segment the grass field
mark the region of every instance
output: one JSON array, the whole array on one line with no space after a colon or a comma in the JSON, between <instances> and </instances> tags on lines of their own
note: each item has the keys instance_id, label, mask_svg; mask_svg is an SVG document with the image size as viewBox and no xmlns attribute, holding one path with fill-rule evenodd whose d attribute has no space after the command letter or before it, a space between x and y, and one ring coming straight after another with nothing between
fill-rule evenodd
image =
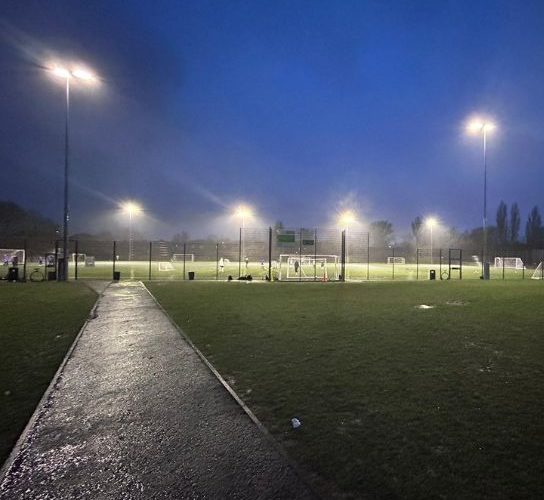
<instances>
[{"instance_id":1,"label":"grass field","mask_svg":"<svg viewBox=\"0 0 544 500\"><path fill-rule=\"evenodd\" d=\"M443 282L268 284L256 283L154 282L147 284L156 297L299 464L310 473L325 496L396 498L540 498L544 487L544 358L543 313L544 283L537 281L484 282L467 280ZM290 419L296 416L304 423L299 430L291 430ZM430 310L416 308L422 304L433 306Z\"/></svg>"},{"instance_id":2,"label":"grass field","mask_svg":"<svg viewBox=\"0 0 544 500\"><path fill-rule=\"evenodd\" d=\"M5 460L31 415L83 323L96 299L96 294L84 284L67 283L12 284L4 283L0 285L0 302L4 304L0 334L0 410L0 463Z\"/></svg>"},{"instance_id":3,"label":"grass field","mask_svg":"<svg viewBox=\"0 0 544 500\"><path fill-rule=\"evenodd\" d=\"M390 264L373 262L369 264L355 263L348 263L346 273L349 280L385 280L424 280L428 279L430 269L435 269L437 278L440 279L440 270L447 272L447 264L440 265L419 264L419 272L415 264ZM236 278L238 277L238 262L226 263L222 274L215 261L188 261L185 265L185 277L189 271L195 272L195 278L207 280L214 279L225 280L229 274ZM118 261L115 270L121 272L121 279L135 279L148 280L150 268L148 261ZM169 279L174 280L183 280L183 262L169 262L161 264L162 271L159 266L159 262L154 261L151 265L151 278L157 280ZM111 280L113 272L112 261L98 261L94 267L87 267L83 264L78 264L78 277L82 279L104 279ZM512 269L504 269L504 279L513 280L530 279L535 269L518 270ZM268 262L262 268L260 262L250 262L247 271L256 279L262 279L268 272ZM482 267L467 263L463 268L463 279L479 279ZM28 277L35 269L39 270L40 276L44 276L44 267L29 263L26 268ZM503 273L502 268L491 267L491 279L502 279ZM340 273L340 264L335 271L334 265L329 264L327 276L331 279ZM71 279L75 277L75 265L71 263L69 269ZM452 271L452 278L457 279L459 275L457 271ZM242 263L241 270L242 274L246 274L245 264ZM322 272L318 267L317 271L318 277L322 276ZM20 265L20 273L24 272ZM273 272L273 277L278 272ZM313 276L313 271L309 276Z\"/></svg>"}]
</instances>

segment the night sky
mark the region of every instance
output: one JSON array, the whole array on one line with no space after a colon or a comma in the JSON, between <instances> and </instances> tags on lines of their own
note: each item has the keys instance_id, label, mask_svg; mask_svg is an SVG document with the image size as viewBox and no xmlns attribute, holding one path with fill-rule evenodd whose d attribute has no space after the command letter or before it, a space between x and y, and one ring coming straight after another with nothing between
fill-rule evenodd
<instances>
[{"instance_id":1,"label":"night sky","mask_svg":"<svg viewBox=\"0 0 544 500\"><path fill-rule=\"evenodd\" d=\"M50 61L80 61L98 73L103 80L96 89L80 84L73 86L71 123L72 157L72 231L97 231L119 227L118 201L130 198L140 201L147 211L138 228L148 236L168 237L185 228L193 236L230 235L237 222L226 215L240 201L254 206L260 216L252 224L268 224L281 219L287 226L329 226L343 207L355 208L363 220L390 219L399 233L406 233L415 215L435 214L445 223L462 230L481 225L483 169L480 139L465 135L464 124L475 113L494 119L499 128L489 139L489 201L491 222L499 200L520 203L523 225L529 209L537 203L544 207L544 2L412 1L271 2L199 1L47 1L3 0L0 15L0 126L3 199L9 199L61 222L64 142L64 86L42 68Z\"/></svg>"}]
</instances>

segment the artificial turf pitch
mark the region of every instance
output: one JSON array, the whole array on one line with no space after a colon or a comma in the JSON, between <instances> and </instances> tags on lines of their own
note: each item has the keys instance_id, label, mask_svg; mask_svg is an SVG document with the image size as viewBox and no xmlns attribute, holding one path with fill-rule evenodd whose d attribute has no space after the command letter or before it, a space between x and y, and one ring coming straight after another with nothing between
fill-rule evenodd
<instances>
[{"instance_id":1,"label":"artificial turf pitch","mask_svg":"<svg viewBox=\"0 0 544 500\"><path fill-rule=\"evenodd\" d=\"M96 300L96 293L82 283L25 283L0 283L0 301L3 305L0 333L0 427L0 464L6 459L14 444L29 419Z\"/></svg>"},{"instance_id":2,"label":"artificial turf pitch","mask_svg":"<svg viewBox=\"0 0 544 500\"><path fill-rule=\"evenodd\" d=\"M396 498L538 498L544 486L544 418L544 313L541 307L544 296L544 282L522 281L453 281L443 282L267 284L245 283L152 282L147 284L154 295L297 462L311 475L324 496ZM297 416L303 426L293 431L289 420ZM434 307L420 310L420 304Z\"/></svg>"}]
</instances>

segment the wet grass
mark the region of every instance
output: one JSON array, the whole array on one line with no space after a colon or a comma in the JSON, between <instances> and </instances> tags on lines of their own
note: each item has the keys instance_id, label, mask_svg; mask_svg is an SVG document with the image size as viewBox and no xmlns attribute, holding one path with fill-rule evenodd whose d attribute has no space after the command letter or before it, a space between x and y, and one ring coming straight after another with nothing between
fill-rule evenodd
<instances>
[{"instance_id":1,"label":"wet grass","mask_svg":"<svg viewBox=\"0 0 544 500\"><path fill-rule=\"evenodd\" d=\"M0 353L0 463L5 460L29 419L96 300L96 294L84 284L64 283L50 283L24 284L2 283L0 287L0 302L3 306L1 318L0 341L1 348Z\"/></svg>"},{"instance_id":2,"label":"wet grass","mask_svg":"<svg viewBox=\"0 0 544 500\"><path fill-rule=\"evenodd\" d=\"M544 486L544 418L544 339L543 282L521 281L513 282L447 282L338 284L188 283L148 283L155 296L287 450L313 477L326 496L396 498L538 498ZM304 423L298 430L291 429L290 419L296 416ZM416 309L421 304L432 305L431 309Z\"/></svg>"}]
</instances>

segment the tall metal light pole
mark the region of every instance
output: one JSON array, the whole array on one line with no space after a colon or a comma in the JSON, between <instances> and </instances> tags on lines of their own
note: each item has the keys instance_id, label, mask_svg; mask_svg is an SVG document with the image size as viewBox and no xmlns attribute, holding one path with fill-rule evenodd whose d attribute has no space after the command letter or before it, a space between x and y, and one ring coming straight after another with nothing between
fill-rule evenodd
<instances>
[{"instance_id":1,"label":"tall metal light pole","mask_svg":"<svg viewBox=\"0 0 544 500\"><path fill-rule=\"evenodd\" d=\"M425 225L429 228L430 232L430 262L432 266L433 264L433 229L436 224L437 224L437 220L433 217L428 217L425 222Z\"/></svg>"},{"instance_id":2,"label":"tall metal light pole","mask_svg":"<svg viewBox=\"0 0 544 500\"><path fill-rule=\"evenodd\" d=\"M348 232L349 226L357 221L355 213L351 210L346 210L340 214L339 219L339 223L340 229L345 230L345 250L344 248L345 262L347 265L348 261ZM349 274L347 268L345 275ZM348 278L347 276L343 278Z\"/></svg>"},{"instance_id":3,"label":"tall metal light pole","mask_svg":"<svg viewBox=\"0 0 544 500\"><path fill-rule=\"evenodd\" d=\"M244 255L245 245L245 223L246 219L252 217L252 212L250 208L244 205L239 205L236 210L236 215L241 218L240 239L240 253L239 260L240 258L239 269L241 265L241 259L245 260L246 256Z\"/></svg>"},{"instance_id":4,"label":"tall metal light pole","mask_svg":"<svg viewBox=\"0 0 544 500\"><path fill-rule=\"evenodd\" d=\"M468 124L467 131L474 133L480 133L482 137L484 170L483 201L483 238L482 261L482 279L489 279L489 271L487 251L487 133L495 129L495 125L491 122L483 120L475 119Z\"/></svg>"},{"instance_id":5,"label":"tall metal light pole","mask_svg":"<svg viewBox=\"0 0 544 500\"><path fill-rule=\"evenodd\" d=\"M58 278L65 282L68 278L68 254L69 220L69 124L70 102L70 82L72 78L90 83L95 83L98 81L95 75L86 70L80 68L76 68L72 70L59 66L53 66L50 71L56 76L65 79L66 86L65 95L66 104L65 123L65 151L64 174L64 196L63 219L63 257L62 272Z\"/></svg>"}]
</instances>

